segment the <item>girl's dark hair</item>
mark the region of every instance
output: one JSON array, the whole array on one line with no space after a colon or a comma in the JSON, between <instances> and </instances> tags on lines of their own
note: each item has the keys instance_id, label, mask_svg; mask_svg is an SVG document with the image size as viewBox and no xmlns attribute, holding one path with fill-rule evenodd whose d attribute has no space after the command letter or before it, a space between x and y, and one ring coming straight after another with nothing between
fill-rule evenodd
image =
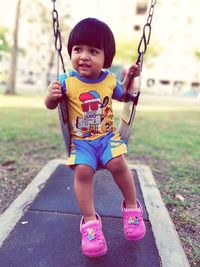
<instances>
[{"instance_id":1,"label":"girl's dark hair","mask_svg":"<svg viewBox=\"0 0 200 267\"><path fill-rule=\"evenodd\" d=\"M75 45L81 45L79 44L91 46L104 50L105 57L104 64L103 68L109 68L111 65L116 52L115 45L115 40L113 34L111 30L106 23L103 22L95 18L87 18L82 20L77 24L75 26L72 30L69 36L68 43L68 52L71 59L72 47Z\"/></svg>"}]
</instances>

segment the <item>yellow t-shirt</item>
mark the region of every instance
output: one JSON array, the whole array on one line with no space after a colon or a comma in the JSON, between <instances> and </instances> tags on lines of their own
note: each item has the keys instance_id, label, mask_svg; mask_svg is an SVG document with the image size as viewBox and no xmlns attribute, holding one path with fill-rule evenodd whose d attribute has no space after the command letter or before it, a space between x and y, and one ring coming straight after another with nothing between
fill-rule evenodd
<instances>
[{"instance_id":1,"label":"yellow t-shirt","mask_svg":"<svg viewBox=\"0 0 200 267\"><path fill-rule=\"evenodd\" d=\"M73 70L68 73L68 75L62 76L60 78L62 85L63 92L67 95L68 102L69 124L71 137L74 139L82 139L93 140L100 137L104 135L111 130L116 130L113 120L112 98L119 99L123 94L123 90L121 85L114 74L111 73L106 70L103 70L100 77L95 79L91 78L86 78L79 75L79 73Z\"/></svg>"}]
</instances>

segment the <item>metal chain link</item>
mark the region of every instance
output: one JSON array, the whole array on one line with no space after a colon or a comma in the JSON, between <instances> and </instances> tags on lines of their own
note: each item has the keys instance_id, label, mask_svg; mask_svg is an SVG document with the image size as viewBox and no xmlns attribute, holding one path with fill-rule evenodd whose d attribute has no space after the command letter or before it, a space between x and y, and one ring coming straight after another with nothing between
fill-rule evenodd
<instances>
[{"instance_id":1,"label":"metal chain link","mask_svg":"<svg viewBox=\"0 0 200 267\"><path fill-rule=\"evenodd\" d=\"M151 24L153 16L154 11L154 7L156 3L156 0L151 0L151 2L148 15L147 20L143 28L143 33L141 38L139 42L138 49L138 57L136 61L136 65L137 63L140 67L140 72L142 71L143 63L143 58L145 53L146 53L148 45L150 41L151 31ZM129 78L124 99L125 102L129 102L131 98L133 102L134 103L131 116L130 117L130 122L132 117L134 113L134 106L136 106L137 105L140 93L141 81L141 75L140 77L139 75L137 92L133 93L134 92L130 92L129 93L132 82L132 81L134 77L133 75L129 75Z\"/></svg>"},{"instance_id":2,"label":"metal chain link","mask_svg":"<svg viewBox=\"0 0 200 267\"><path fill-rule=\"evenodd\" d=\"M147 20L143 28L143 33L138 46L138 57L136 63L139 64L140 64L140 68L142 71L143 61L143 57L146 52L150 39L151 33L151 24L153 17L154 9L156 2L156 0L151 0L151 2L148 15Z\"/></svg>"},{"instance_id":3,"label":"metal chain link","mask_svg":"<svg viewBox=\"0 0 200 267\"><path fill-rule=\"evenodd\" d=\"M52 0L53 4L52 18L53 20L53 31L55 39L55 48L57 52L58 56L57 69L57 76L59 76L59 59L61 60L62 68L64 73L66 72L62 55L61 50L62 52L62 45L61 34L59 28L59 20L58 13L55 7L55 4L56 0Z\"/></svg>"}]
</instances>

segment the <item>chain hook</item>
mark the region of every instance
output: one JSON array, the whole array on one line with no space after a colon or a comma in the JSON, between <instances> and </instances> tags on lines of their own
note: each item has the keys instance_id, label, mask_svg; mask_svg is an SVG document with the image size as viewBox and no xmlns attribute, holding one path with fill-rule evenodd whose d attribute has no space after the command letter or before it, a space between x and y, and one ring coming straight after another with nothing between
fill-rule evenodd
<instances>
[{"instance_id":1,"label":"chain hook","mask_svg":"<svg viewBox=\"0 0 200 267\"><path fill-rule=\"evenodd\" d=\"M138 45L138 56L136 62L137 66L138 64L140 68L140 72L142 72L143 62L144 56L147 50L148 45L149 45L151 33L151 24L153 16L154 11L154 7L156 3L156 0L151 0L151 2L148 14L147 20L143 28L143 33ZM133 76L130 76L128 84L126 89L127 95L130 88L132 82ZM125 102L126 100L126 95L125 97ZM138 89L138 93L139 95L139 91ZM140 78L141 80L141 77ZM141 82L140 83L141 85ZM128 97L127 98L128 100Z\"/></svg>"},{"instance_id":2,"label":"chain hook","mask_svg":"<svg viewBox=\"0 0 200 267\"><path fill-rule=\"evenodd\" d=\"M66 72L62 55L61 50L62 52L62 45L61 34L59 28L59 20L58 13L55 7L55 4L56 0L52 0L53 4L52 16L53 24L53 31L55 39L55 48L57 52L58 57L57 68L57 76L59 76L59 60L61 61L62 67L64 73Z\"/></svg>"}]
</instances>

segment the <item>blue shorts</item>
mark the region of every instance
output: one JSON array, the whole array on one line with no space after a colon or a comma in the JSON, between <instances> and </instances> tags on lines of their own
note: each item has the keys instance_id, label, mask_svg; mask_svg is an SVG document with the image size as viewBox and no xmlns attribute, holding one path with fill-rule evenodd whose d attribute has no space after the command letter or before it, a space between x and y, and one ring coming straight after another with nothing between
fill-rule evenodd
<instances>
[{"instance_id":1,"label":"blue shorts","mask_svg":"<svg viewBox=\"0 0 200 267\"><path fill-rule=\"evenodd\" d=\"M97 139L93 140L72 140L72 146L70 156L67 161L67 166L73 167L74 165L81 164L88 165L94 169L95 170L100 166L105 166L109 160L122 154L127 153L127 146L122 140L118 132L114 132L110 131L105 135Z\"/></svg>"}]
</instances>

